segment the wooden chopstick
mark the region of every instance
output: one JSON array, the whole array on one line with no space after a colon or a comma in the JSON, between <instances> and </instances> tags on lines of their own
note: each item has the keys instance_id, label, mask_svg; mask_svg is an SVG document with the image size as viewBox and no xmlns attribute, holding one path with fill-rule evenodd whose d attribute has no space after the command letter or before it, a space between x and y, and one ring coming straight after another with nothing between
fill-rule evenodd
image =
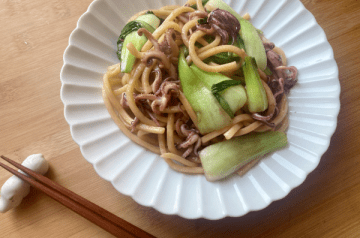
<instances>
[{"instance_id":1,"label":"wooden chopstick","mask_svg":"<svg viewBox=\"0 0 360 238\"><path fill-rule=\"evenodd\" d=\"M9 163L31 176L31 178L23 174L0 162L0 166L29 183L36 188L42 191L55 200L66 206L72 210L115 236L128 237L155 237L126 221L118 217L104 209L69 190L56 183L44 176L35 172L12 160L2 155L0 157Z\"/></svg>"}]
</instances>

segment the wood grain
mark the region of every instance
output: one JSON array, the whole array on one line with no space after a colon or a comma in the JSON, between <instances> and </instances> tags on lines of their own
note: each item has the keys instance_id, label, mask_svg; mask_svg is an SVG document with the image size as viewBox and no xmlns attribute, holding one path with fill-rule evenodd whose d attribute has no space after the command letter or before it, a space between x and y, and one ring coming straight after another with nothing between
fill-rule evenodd
<instances>
[{"instance_id":1,"label":"wood grain","mask_svg":"<svg viewBox=\"0 0 360 238\"><path fill-rule=\"evenodd\" d=\"M334 51L335 58L339 67L341 88L341 108L338 125L328 150L323 156L317 169L308 176L303 184L292 191L283 199L272 203L264 210L250 213L240 218L227 218L216 221L202 219L188 220L175 216L164 215L151 208L140 206L130 198L117 192L109 182L105 181L98 176L91 165L84 160L77 145L71 138L69 127L63 116L63 106L59 94L61 85L59 75L62 64L62 55L68 43L69 36L81 14L85 12L92 0L52 0L46 1L0 0L0 67L1 71L0 86L0 153L20 162L31 154L41 152L49 160L51 167L49 174L50 178L122 218L158 237L360 237L360 147L360 95L359 91L360 51L359 41L360 35L360 2L356 0L301 0L306 8L311 11L325 32ZM0 214L0 237L112 237L111 235L36 190L32 190L20 206L4 214ZM0 184L4 183L11 175L5 171L0 169Z\"/></svg>"}]
</instances>

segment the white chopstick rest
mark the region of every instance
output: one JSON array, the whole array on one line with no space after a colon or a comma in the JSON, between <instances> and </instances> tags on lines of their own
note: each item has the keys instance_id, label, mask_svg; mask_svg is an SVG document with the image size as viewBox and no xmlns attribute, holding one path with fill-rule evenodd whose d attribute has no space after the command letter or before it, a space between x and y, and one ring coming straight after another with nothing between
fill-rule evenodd
<instances>
[{"instance_id":1,"label":"white chopstick rest","mask_svg":"<svg viewBox=\"0 0 360 238\"><path fill-rule=\"evenodd\" d=\"M4 213L9 210L19 205L24 197L27 196L30 190L30 185L14 175L7 180L3 185L1 189L0 206L0 212ZM43 175L47 172L49 167L48 162L44 158L42 154L34 154L29 156L23 161L22 165L34 171ZM25 173L19 170L17 170L20 172Z\"/></svg>"}]
</instances>

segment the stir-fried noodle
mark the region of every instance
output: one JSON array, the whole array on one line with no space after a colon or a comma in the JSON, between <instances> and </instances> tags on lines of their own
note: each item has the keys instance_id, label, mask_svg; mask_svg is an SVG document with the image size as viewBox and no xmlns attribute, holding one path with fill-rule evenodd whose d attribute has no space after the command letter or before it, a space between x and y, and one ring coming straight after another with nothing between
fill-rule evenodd
<instances>
[{"instance_id":1,"label":"stir-fried noodle","mask_svg":"<svg viewBox=\"0 0 360 238\"><path fill-rule=\"evenodd\" d=\"M270 76L259 70L268 100L268 109L262 113L250 113L241 109L236 112L231 124L219 130L202 135L196 127L197 117L182 91L177 71L178 57L181 45L185 45L189 50L187 62L192 62L200 69L210 72L219 72L230 76L239 69L246 54L244 50L230 44L226 44L240 29L227 29L221 16L214 15L209 24L200 25L197 20L209 16L200 1L189 1L183 6L166 6L156 10L150 10L157 16L166 20L152 33L143 28L138 30L139 35L143 34L149 39L139 52L130 42L126 47L137 59L130 73L121 73L119 64L110 66L103 78L103 96L105 104L112 118L124 134L136 143L155 153L160 154L172 169L185 173L204 173L197 151L208 145L242 135L270 130L286 130L288 123L287 113L288 107L286 94L296 81L296 67L286 67L286 57L282 50L263 37L263 41L267 54L269 67L274 73ZM222 52L231 52L239 56L241 60L223 64L207 63L203 60ZM239 174L243 174L257 162L256 160L240 169ZM204 39L205 35L212 35L214 39L211 43ZM147 12L143 11L133 16L130 21ZM188 6L193 4L197 4L197 11ZM204 47L198 48L198 43Z\"/></svg>"}]
</instances>

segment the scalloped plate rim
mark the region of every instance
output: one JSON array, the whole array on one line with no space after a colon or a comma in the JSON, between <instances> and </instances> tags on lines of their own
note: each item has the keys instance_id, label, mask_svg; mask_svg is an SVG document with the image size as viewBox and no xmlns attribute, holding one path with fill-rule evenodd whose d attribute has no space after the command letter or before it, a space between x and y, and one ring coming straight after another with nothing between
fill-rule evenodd
<instances>
[{"instance_id":1,"label":"scalloped plate rim","mask_svg":"<svg viewBox=\"0 0 360 238\"><path fill-rule=\"evenodd\" d=\"M336 75L337 83L337 90L331 98L338 99L336 107L333 111L333 121L334 123L331 129L326 129L329 131L326 145L324 145L322 150L318 153L318 157L316 163L312 164L312 167L307 168L305 176L295 185L291 186L288 192L284 192L283 195L275 199L271 198L270 202L264 203L260 206L255 209L249 208L243 211L242 214L236 215L223 214L222 216L213 217L204 215L204 213L202 210L201 215L194 216L188 215L188 216L176 210L172 212L168 212L160 209L156 207L154 203L148 204L142 201L137 197L132 194L127 194L117 190L113 181L105 177L97 170L95 166L95 162L89 161L84 155L83 149L83 145L76 140L75 139L73 133L73 125L77 123L71 123L67 117L66 113L68 106L65 101L63 91L64 85L69 83L64 82L63 78L65 77L63 73L64 69L67 65L72 65L67 63L66 56L72 45L71 43L71 39L73 35L77 30L82 30L79 26L80 22L86 14L92 14L90 11L95 3L102 0L95 0L90 3L87 9L79 18L75 29L71 33L68 40L68 45L65 50L63 56L63 65L60 72L60 78L62 85L60 91L60 98L64 105L64 116L66 120L70 127L70 132L72 137L75 142L80 148L82 154L87 162L91 163L94 169L99 176L103 179L111 183L114 188L119 192L126 196L130 197L139 204L143 206L155 208L158 211L164 214L173 215L177 215L187 219L196 219L203 218L211 220L216 220L221 219L227 217L238 217L246 215L250 212L257 211L261 210L267 207L273 202L281 199L285 197L295 188L302 184L311 172L317 167L321 160L323 155L328 149L330 144L331 138L335 132L337 127L338 116L340 111L341 104L339 99L341 91L341 87L339 81L339 70L336 62L334 58L334 53L333 49L328 41L325 31L324 31L310 11L306 9L303 3L298 0L293 0L301 3L303 9L315 20L315 25L319 26L322 33L325 37L325 41L329 46L331 50L331 55L329 59L335 63L336 67L334 74ZM156 157L160 159L160 156Z\"/></svg>"}]
</instances>

